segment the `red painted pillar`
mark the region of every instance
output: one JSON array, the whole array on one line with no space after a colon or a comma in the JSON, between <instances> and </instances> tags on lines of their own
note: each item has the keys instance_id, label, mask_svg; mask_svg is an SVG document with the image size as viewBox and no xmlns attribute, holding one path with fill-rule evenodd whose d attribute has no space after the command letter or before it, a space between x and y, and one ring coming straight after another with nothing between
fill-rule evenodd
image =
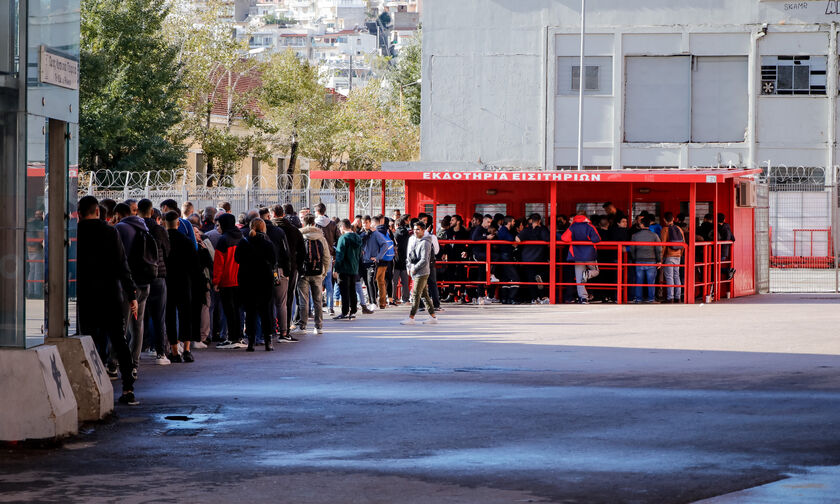
<instances>
[{"instance_id":1,"label":"red painted pillar","mask_svg":"<svg viewBox=\"0 0 840 504\"><path fill-rule=\"evenodd\" d=\"M689 192L689 237L684 276L685 280L685 299L687 304L693 304L695 301L695 290L696 234L697 230L696 217L696 212L697 190L696 183L691 182Z\"/></svg>"},{"instance_id":2,"label":"red painted pillar","mask_svg":"<svg viewBox=\"0 0 840 504\"><path fill-rule=\"evenodd\" d=\"M349 183L349 219L351 222L354 220L355 210L355 181L356 180L352 179L348 181Z\"/></svg>"},{"instance_id":3,"label":"red painted pillar","mask_svg":"<svg viewBox=\"0 0 840 504\"><path fill-rule=\"evenodd\" d=\"M550 265L549 282L549 299L551 304L555 304L556 300L556 255L557 251L556 246L556 242L558 206L557 197L557 182L553 182L550 187L550 196L549 215L550 223L549 227L550 233L550 240L549 261Z\"/></svg>"},{"instance_id":4,"label":"red painted pillar","mask_svg":"<svg viewBox=\"0 0 840 504\"><path fill-rule=\"evenodd\" d=\"M717 215L720 211L719 202L719 184L716 182L714 186L713 217L713 235L714 239L713 252L713 278L714 292L713 301L716 301L720 299L720 265L721 255L720 246L718 242L717 221Z\"/></svg>"},{"instance_id":5,"label":"red painted pillar","mask_svg":"<svg viewBox=\"0 0 840 504\"><path fill-rule=\"evenodd\" d=\"M382 215L386 215L386 180L382 178L381 185L381 213Z\"/></svg>"}]
</instances>

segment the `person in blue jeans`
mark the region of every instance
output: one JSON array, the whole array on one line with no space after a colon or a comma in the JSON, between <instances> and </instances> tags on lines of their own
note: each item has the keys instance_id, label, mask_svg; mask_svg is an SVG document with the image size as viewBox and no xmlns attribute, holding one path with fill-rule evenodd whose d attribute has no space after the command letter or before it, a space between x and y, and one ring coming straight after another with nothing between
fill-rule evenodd
<instances>
[{"instance_id":1,"label":"person in blue jeans","mask_svg":"<svg viewBox=\"0 0 840 504\"><path fill-rule=\"evenodd\" d=\"M658 269L662 259L660 246L642 245L631 245L629 252L635 265L635 285L633 289L633 303L654 303L655 293L655 283ZM660 242L660 238L650 230L651 219L647 216L640 218L639 229L631 238L631 242ZM645 296L642 301L643 287Z\"/></svg>"}]
</instances>

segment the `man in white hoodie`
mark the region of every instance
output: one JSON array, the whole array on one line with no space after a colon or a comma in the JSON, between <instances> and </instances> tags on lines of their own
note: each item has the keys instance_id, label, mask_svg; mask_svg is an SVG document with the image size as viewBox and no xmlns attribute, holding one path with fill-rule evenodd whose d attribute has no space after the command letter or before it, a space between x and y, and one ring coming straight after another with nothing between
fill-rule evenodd
<instances>
[{"instance_id":1,"label":"man in white hoodie","mask_svg":"<svg viewBox=\"0 0 840 504\"><path fill-rule=\"evenodd\" d=\"M304 240L304 248L306 252L304 263L304 274L298 282L297 287L298 310L300 315L299 331L305 332L311 295L314 307L314 317L315 327L314 334L322 334L323 317L322 300L322 286L325 274L330 270L332 259L329 246L322 230L315 226L316 216L309 214L304 217L303 222L304 226L301 230Z\"/></svg>"},{"instance_id":2,"label":"man in white hoodie","mask_svg":"<svg viewBox=\"0 0 840 504\"><path fill-rule=\"evenodd\" d=\"M326 242L329 247L331 257L335 259L335 249L340 233L336 224L326 214L326 206L322 203L318 203L315 207L315 226L323 232ZM330 315L334 315L333 268L331 264L330 267L324 278L324 286L326 293L326 300Z\"/></svg>"},{"instance_id":3,"label":"man in white hoodie","mask_svg":"<svg viewBox=\"0 0 840 504\"><path fill-rule=\"evenodd\" d=\"M438 321L435 314L435 309L429 294L427 282L430 274L430 263L433 251L432 240L432 235L426 232L426 226L421 220L414 224L414 235L409 241L406 265L409 273L412 277L413 282L411 294L411 311L408 319L401 322L402 325L416 325L415 316L419 308L420 299L422 298L431 317L423 323L435 325Z\"/></svg>"}]
</instances>

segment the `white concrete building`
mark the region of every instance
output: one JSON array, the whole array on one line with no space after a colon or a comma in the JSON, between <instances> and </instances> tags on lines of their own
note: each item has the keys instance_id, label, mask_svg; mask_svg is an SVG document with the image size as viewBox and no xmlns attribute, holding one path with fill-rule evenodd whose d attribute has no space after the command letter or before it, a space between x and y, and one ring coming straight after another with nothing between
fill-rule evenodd
<instances>
[{"instance_id":1,"label":"white concrete building","mask_svg":"<svg viewBox=\"0 0 840 504\"><path fill-rule=\"evenodd\" d=\"M601 168L746 166L787 165L821 167L837 165L838 26L840 11L837 1L725 0L699 2L695 0L589 0L587 17L584 131L584 166ZM580 0L485 1L481 0L427 0L423 16L422 162L469 163L550 170L577 165Z\"/></svg>"}]
</instances>

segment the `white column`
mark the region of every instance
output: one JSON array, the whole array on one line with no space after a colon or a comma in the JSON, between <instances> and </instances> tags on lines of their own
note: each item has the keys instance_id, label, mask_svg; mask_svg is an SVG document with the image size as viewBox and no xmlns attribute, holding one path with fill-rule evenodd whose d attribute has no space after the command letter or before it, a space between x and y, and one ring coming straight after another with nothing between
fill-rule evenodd
<instances>
[{"instance_id":1,"label":"white column","mask_svg":"<svg viewBox=\"0 0 840 504\"><path fill-rule=\"evenodd\" d=\"M578 170L583 170L583 144L584 102L585 80L585 10L586 0L581 0L581 6L580 21L581 25L580 44L579 91L579 106L578 129L578 161L577 166Z\"/></svg>"}]
</instances>

